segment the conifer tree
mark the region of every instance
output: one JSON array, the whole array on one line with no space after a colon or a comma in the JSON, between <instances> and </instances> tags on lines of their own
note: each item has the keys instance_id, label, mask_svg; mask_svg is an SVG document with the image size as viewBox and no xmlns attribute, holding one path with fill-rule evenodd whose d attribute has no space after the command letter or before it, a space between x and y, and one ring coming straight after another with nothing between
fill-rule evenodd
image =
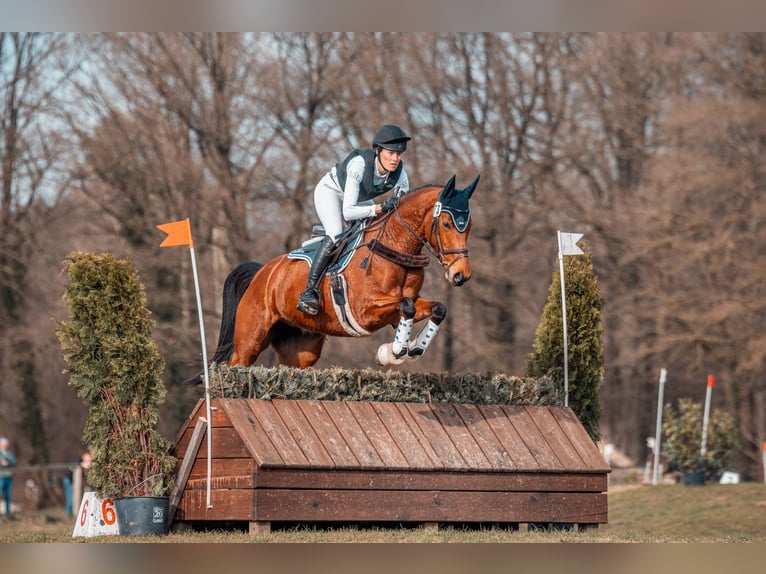
<instances>
[{"instance_id":1,"label":"conifer tree","mask_svg":"<svg viewBox=\"0 0 766 574\"><path fill-rule=\"evenodd\" d=\"M151 337L152 322L143 286L131 261L115 259L111 254L97 255L75 252L68 255L65 261L70 278L64 296L69 308L69 320L58 324L56 330L68 368L69 383L90 408L82 437L94 459L87 477L89 483L103 498L128 495L167 495L172 487L172 474L178 459L169 454L166 442L156 429L159 417L159 408L167 395L161 376L165 363Z\"/></svg>"},{"instance_id":2,"label":"conifer tree","mask_svg":"<svg viewBox=\"0 0 766 574\"><path fill-rule=\"evenodd\" d=\"M601 413L598 390L603 378L603 355L602 338L603 328L601 312L603 304L596 278L593 273L591 254L587 252L583 255L564 257L564 271L566 298L568 342L568 376L569 404L595 443L600 439L599 421ZM563 392L564 382L564 363L563 330L560 273L558 266L553 274L548 297L534 341L534 352L527 357L526 374L533 377L550 376L560 383Z\"/></svg>"}]
</instances>

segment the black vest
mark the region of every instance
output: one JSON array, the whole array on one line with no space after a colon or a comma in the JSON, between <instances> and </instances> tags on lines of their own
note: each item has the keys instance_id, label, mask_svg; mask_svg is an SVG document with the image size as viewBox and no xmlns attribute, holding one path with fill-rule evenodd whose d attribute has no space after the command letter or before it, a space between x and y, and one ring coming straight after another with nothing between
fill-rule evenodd
<instances>
[{"instance_id":1,"label":"black vest","mask_svg":"<svg viewBox=\"0 0 766 574\"><path fill-rule=\"evenodd\" d=\"M379 186L373 186L373 171L375 168L375 158L374 149L357 149L353 151L341 162L336 165L336 172L338 183L341 189L344 190L347 176L346 169L349 162L357 156L362 156L365 163L365 167L359 193L358 202L370 200L391 190L399 179L403 168L403 162L400 161L397 167L393 172L389 172L387 176Z\"/></svg>"}]
</instances>

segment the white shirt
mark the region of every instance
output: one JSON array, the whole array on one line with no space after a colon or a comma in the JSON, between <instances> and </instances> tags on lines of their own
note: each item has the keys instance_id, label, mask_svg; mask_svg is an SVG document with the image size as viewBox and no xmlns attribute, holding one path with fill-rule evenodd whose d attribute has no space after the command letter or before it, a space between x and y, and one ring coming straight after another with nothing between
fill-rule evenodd
<instances>
[{"instance_id":1,"label":"white shirt","mask_svg":"<svg viewBox=\"0 0 766 574\"><path fill-rule=\"evenodd\" d=\"M375 202L367 202L359 203L359 192L364 173L365 163L362 156L356 156L347 164L345 189L343 191L342 216L348 221L375 216ZM405 169L403 168L396 183L404 193L409 192L409 180ZM377 160L373 169L373 185L378 187L389 175L389 171L382 175L378 173ZM336 176L335 166L331 173Z\"/></svg>"}]
</instances>

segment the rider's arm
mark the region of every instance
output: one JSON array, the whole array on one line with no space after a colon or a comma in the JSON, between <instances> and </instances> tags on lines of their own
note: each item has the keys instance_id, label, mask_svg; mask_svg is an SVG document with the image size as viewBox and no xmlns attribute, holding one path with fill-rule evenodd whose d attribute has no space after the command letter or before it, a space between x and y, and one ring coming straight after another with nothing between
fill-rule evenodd
<instances>
[{"instance_id":1,"label":"rider's arm","mask_svg":"<svg viewBox=\"0 0 766 574\"><path fill-rule=\"evenodd\" d=\"M350 221L374 216L376 213L376 206L372 203L366 203L359 204L359 192L365 167L364 160L361 156L357 156L350 161L347 166L346 182L343 197L343 216L346 221Z\"/></svg>"},{"instance_id":2,"label":"rider's arm","mask_svg":"<svg viewBox=\"0 0 766 574\"><path fill-rule=\"evenodd\" d=\"M396 184L400 189L402 194L406 193L410 190L410 186L408 176L404 167L401 172L398 180Z\"/></svg>"}]
</instances>

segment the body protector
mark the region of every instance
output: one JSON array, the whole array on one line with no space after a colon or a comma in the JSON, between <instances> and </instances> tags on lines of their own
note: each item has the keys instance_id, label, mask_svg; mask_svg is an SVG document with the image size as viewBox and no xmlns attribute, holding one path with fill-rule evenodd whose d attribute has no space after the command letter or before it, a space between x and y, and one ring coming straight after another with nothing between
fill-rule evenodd
<instances>
[{"instance_id":1,"label":"body protector","mask_svg":"<svg viewBox=\"0 0 766 574\"><path fill-rule=\"evenodd\" d=\"M355 157L362 156L365 163L365 168L364 173L360 187L358 201L364 201L371 200L393 189L398 180L403 168L403 162L401 162L393 172L389 172L382 182L377 187L373 185L373 171L375 168L375 152L371 149L356 149L349 154L344 160L336 165L336 174L339 186L344 191L347 176L346 171L347 164Z\"/></svg>"}]
</instances>

